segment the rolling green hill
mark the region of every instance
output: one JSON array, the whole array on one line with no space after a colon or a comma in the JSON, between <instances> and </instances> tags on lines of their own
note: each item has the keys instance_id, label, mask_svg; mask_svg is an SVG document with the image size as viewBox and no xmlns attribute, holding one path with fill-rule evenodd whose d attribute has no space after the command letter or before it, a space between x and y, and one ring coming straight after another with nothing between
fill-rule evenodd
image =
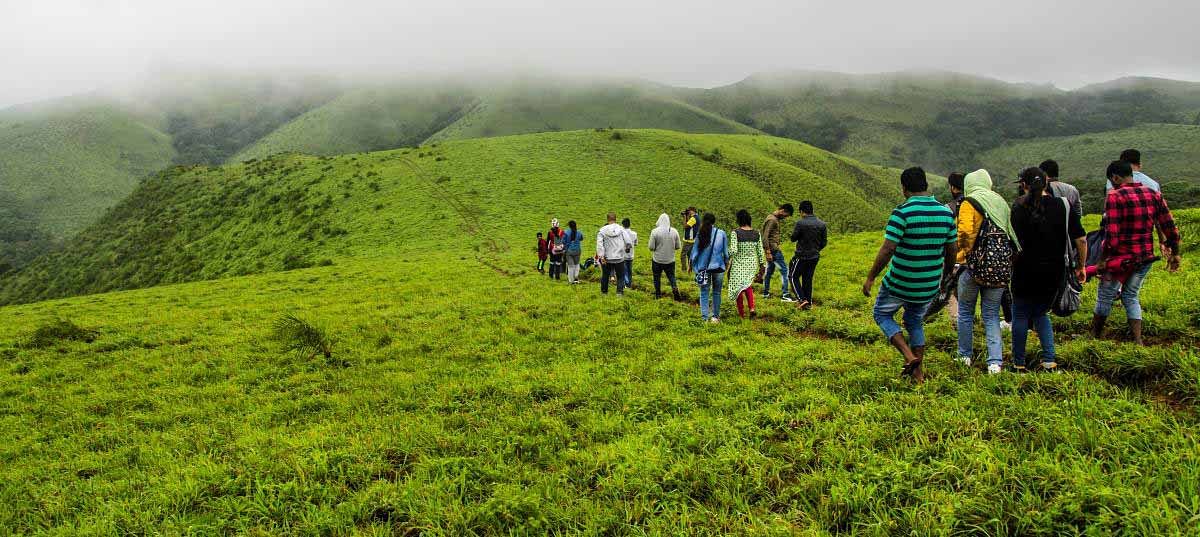
<instances>
[{"instance_id":1,"label":"rolling green hill","mask_svg":"<svg viewBox=\"0 0 1200 537\"><path fill-rule=\"evenodd\" d=\"M332 258L409 254L443 247L451 257L488 257L499 251L522 248L554 218L578 220L586 231L599 228L608 209L631 216L639 229L647 230L660 212L675 214L691 204L713 211L728 223L740 207L764 216L778 203L811 199L836 231L875 229L899 198L896 173L858 163L790 140L754 135L693 135L654 130L593 130L447 142L418 148L327 158L293 155L217 168L176 168L142 184L131 196L58 252L43 258L1 282L0 302L13 302L293 268Z\"/></svg>"},{"instance_id":2,"label":"rolling green hill","mask_svg":"<svg viewBox=\"0 0 1200 537\"><path fill-rule=\"evenodd\" d=\"M1077 184L1085 195L1085 208L1090 212L1100 212L1102 208L1105 179L1104 174L1108 163L1117 158L1124 149L1136 148L1143 152L1144 171L1162 184L1165 195L1173 207L1183 208L1200 206L1200 126L1159 124L1150 124L1121 130L1066 137L1041 139L1010 144L984 153L980 158L985 168L989 169L1009 191L1017 172L1024 167L1033 166L1050 157L1059 162L1064 180Z\"/></svg>"},{"instance_id":3,"label":"rolling green hill","mask_svg":"<svg viewBox=\"0 0 1200 537\"><path fill-rule=\"evenodd\" d=\"M140 179L170 164L175 155L170 138L153 125L153 120L133 112L116 101L98 97L79 97L41 105L12 108L0 112L0 222L13 222L0 233L0 264L21 264L28 261L31 253L40 251L82 229L131 192Z\"/></svg>"},{"instance_id":4,"label":"rolling green hill","mask_svg":"<svg viewBox=\"0 0 1200 537\"><path fill-rule=\"evenodd\" d=\"M1128 91L1153 92L1163 96L1172 104L1172 108L1178 110L1178 115L1173 123L1193 124L1200 125L1200 82L1191 82L1149 77L1125 77L1116 80L1088 86L1080 89L1080 93L1104 94L1116 91Z\"/></svg>"},{"instance_id":5,"label":"rolling green hill","mask_svg":"<svg viewBox=\"0 0 1200 537\"><path fill-rule=\"evenodd\" d=\"M324 156L398 148L448 140L597 128L653 128L695 133L754 133L752 129L671 98L667 89L639 82L583 81L544 77L496 80L490 83L452 81L380 85L350 91L339 98L292 121L236 156L233 161L261 158L278 152L299 152Z\"/></svg>"}]
</instances>

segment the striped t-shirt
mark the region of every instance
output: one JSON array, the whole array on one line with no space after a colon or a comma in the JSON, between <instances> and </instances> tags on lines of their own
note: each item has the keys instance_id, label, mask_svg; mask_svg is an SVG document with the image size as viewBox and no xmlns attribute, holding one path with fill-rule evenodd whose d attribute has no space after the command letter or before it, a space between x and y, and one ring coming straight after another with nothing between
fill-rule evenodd
<instances>
[{"instance_id":1,"label":"striped t-shirt","mask_svg":"<svg viewBox=\"0 0 1200 537\"><path fill-rule=\"evenodd\" d=\"M956 243L958 238L957 229L951 211L931 196L912 197L893 211L885 231L885 238L898 244L889 269L884 279L884 285L891 294L904 301L918 303L928 302L935 297L939 289L945 258L944 249L946 245Z\"/></svg>"}]
</instances>

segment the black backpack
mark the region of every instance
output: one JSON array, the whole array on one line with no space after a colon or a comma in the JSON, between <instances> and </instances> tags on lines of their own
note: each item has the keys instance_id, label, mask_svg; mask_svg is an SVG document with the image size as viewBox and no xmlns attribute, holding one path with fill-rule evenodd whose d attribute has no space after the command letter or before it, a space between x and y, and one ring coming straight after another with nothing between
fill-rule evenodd
<instances>
[{"instance_id":1,"label":"black backpack","mask_svg":"<svg viewBox=\"0 0 1200 537\"><path fill-rule=\"evenodd\" d=\"M973 249L967 256L966 263L971 272L973 280L981 287L990 288L1006 288L1011 281L1016 250L1014 243L1004 230L993 224L979 205L968 199L984 218L984 222L976 238Z\"/></svg>"}]
</instances>

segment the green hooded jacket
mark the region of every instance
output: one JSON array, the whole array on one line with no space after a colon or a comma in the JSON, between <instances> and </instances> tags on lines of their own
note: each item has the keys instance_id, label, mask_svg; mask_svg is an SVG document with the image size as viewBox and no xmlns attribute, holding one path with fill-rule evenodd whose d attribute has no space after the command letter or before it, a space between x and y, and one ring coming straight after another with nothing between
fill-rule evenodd
<instances>
[{"instance_id":1,"label":"green hooded jacket","mask_svg":"<svg viewBox=\"0 0 1200 537\"><path fill-rule=\"evenodd\" d=\"M993 181L990 175L986 170L980 169L965 176L964 183L964 195L966 199L973 200L983 211L988 219L994 225L1004 230L1019 252L1021 247L1011 223L1011 207L1005 199L993 190Z\"/></svg>"}]
</instances>

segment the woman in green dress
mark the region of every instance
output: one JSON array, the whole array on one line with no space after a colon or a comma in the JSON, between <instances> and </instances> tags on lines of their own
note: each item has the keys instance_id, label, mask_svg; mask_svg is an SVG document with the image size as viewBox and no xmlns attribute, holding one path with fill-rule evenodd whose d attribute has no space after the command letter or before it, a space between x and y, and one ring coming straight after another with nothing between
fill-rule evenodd
<instances>
[{"instance_id":1,"label":"woman in green dress","mask_svg":"<svg viewBox=\"0 0 1200 537\"><path fill-rule=\"evenodd\" d=\"M728 280L729 299L736 299L737 309L740 317L745 318L747 306L751 319L756 317L754 292L752 286L760 270L766 266L766 260L760 234L752 227L751 216L747 210L739 210L736 217L739 228L730 236Z\"/></svg>"}]
</instances>

